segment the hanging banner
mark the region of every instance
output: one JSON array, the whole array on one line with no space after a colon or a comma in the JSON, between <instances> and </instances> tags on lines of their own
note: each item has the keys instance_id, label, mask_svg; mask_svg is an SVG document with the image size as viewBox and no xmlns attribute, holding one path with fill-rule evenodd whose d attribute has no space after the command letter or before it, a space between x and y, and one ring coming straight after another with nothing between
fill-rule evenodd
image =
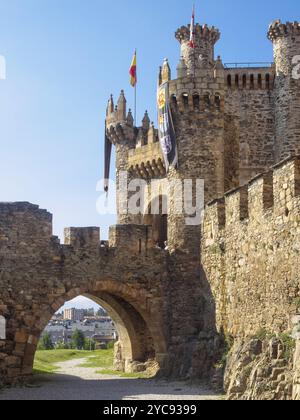
<instances>
[{"instance_id":1,"label":"hanging banner","mask_svg":"<svg viewBox=\"0 0 300 420\"><path fill-rule=\"evenodd\" d=\"M178 156L176 138L172 117L169 101L169 87L168 83L163 83L158 89L158 95L157 99L158 105L159 135L160 143L164 158L167 172L169 171L170 166L177 168L178 164Z\"/></svg>"},{"instance_id":2,"label":"hanging banner","mask_svg":"<svg viewBox=\"0 0 300 420\"><path fill-rule=\"evenodd\" d=\"M111 161L112 148L112 144L109 139L107 135L107 130L106 121L105 123L105 130L104 149L105 147L104 154L104 190L107 194L109 190L110 167Z\"/></svg>"}]
</instances>

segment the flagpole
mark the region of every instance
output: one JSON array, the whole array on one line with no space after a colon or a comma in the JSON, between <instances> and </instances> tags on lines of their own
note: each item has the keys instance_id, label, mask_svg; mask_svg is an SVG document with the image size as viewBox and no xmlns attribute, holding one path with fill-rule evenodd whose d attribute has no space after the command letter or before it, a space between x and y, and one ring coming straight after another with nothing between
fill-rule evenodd
<instances>
[{"instance_id":1,"label":"flagpole","mask_svg":"<svg viewBox=\"0 0 300 420\"><path fill-rule=\"evenodd\" d=\"M137 83L135 84L134 97L134 115L135 127L137 124Z\"/></svg>"},{"instance_id":2,"label":"flagpole","mask_svg":"<svg viewBox=\"0 0 300 420\"><path fill-rule=\"evenodd\" d=\"M194 25L193 29L194 33L193 32L194 48L194 83L196 86L196 45L195 28L195 2L193 6Z\"/></svg>"},{"instance_id":3,"label":"flagpole","mask_svg":"<svg viewBox=\"0 0 300 420\"><path fill-rule=\"evenodd\" d=\"M135 109L134 112L135 118L134 116L135 122L135 126L137 126L137 65L136 68L136 81L135 86L134 101L134 105ZM137 48L135 48L135 52L136 60L137 62Z\"/></svg>"}]
</instances>

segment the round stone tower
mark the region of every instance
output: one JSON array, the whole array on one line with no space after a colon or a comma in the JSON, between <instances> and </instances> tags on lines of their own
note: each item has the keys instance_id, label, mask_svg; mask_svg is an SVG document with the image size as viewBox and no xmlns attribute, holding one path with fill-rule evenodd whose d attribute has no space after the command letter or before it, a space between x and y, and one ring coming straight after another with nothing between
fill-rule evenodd
<instances>
[{"instance_id":1,"label":"round stone tower","mask_svg":"<svg viewBox=\"0 0 300 420\"><path fill-rule=\"evenodd\" d=\"M199 252L200 234L200 226L193 223L197 223L197 217L193 219L194 215L189 214L189 209L199 206L199 192L196 188L204 184L204 196L202 202L207 202L224 194L224 120L225 76L223 64L220 58L214 59L214 45L220 37L220 33L216 28L198 24L195 27L195 50L189 45L190 33L190 26L184 26L177 30L176 37L181 46L181 55L177 69L177 76L176 80L171 80L171 73L166 59L161 72L160 83L168 83L173 121L176 135L178 154L178 168L171 168L168 174L169 185L176 180L181 182L184 189L183 195L185 199L184 204L185 208L182 214L178 214L177 204L180 194L175 190L170 189L169 197L168 242L171 249L181 249L191 254ZM193 187L192 194L186 190L188 182L192 182Z\"/></svg>"},{"instance_id":2,"label":"round stone tower","mask_svg":"<svg viewBox=\"0 0 300 420\"><path fill-rule=\"evenodd\" d=\"M220 36L219 30L214 27L209 27L205 25L196 24L195 27L195 49L191 48L189 44L190 40L190 25L184 26L177 30L176 35L177 40L181 43L181 55L187 67L187 75L194 75L195 70L204 67L212 68L214 64L214 47Z\"/></svg>"},{"instance_id":3,"label":"round stone tower","mask_svg":"<svg viewBox=\"0 0 300 420\"><path fill-rule=\"evenodd\" d=\"M276 20L269 26L268 37L273 43L274 49L274 57L276 70L275 87L275 118L276 122L275 133L275 157L277 162L290 156L300 154L300 73L298 64L300 63L300 23L296 22L283 24L280 20Z\"/></svg>"}]
</instances>

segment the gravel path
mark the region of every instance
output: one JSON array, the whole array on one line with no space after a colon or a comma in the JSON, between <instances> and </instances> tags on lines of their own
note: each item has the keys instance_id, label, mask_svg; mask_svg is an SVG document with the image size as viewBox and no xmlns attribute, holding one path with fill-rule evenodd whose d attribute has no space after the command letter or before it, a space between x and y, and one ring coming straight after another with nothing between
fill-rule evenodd
<instances>
[{"instance_id":1,"label":"gravel path","mask_svg":"<svg viewBox=\"0 0 300 420\"><path fill-rule=\"evenodd\" d=\"M146 380L121 378L116 376L97 374L97 369L80 367L80 365L86 361L85 359L78 359L56 364L60 367L59 374L41 376L36 379L36 384L32 387L17 388L0 391L0 400L110 400L114 401L127 400L214 400L222 398L202 387L187 385L183 383L150 380Z\"/></svg>"}]
</instances>

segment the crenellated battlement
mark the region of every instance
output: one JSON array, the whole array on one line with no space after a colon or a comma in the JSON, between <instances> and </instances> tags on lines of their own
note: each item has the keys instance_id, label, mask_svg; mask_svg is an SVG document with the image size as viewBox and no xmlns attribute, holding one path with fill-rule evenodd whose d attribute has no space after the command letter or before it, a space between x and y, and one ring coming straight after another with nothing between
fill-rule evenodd
<instances>
[{"instance_id":1,"label":"crenellated battlement","mask_svg":"<svg viewBox=\"0 0 300 420\"><path fill-rule=\"evenodd\" d=\"M272 42L276 41L276 39L284 37L293 37L300 36L300 24L298 21L292 22L282 23L280 19L276 19L269 27L268 33L268 37Z\"/></svg>"},{"instance_id":2,"label":"crenellated battlement","mask_svg":"<svg viewBox=\"0 0 300 420\"><path fill-rule=\"evenodd\" d=\"M52 215L48 212L39 208L38 206L25 202L17 202L15 203L0 203L0 251L7 253L8 249L12 250L21 248L26 253L32 253L32 249L39 247L43 249L47 248L50 252L52 245L56 245L55 249L63 251L66 247L71 247L74 251L83 249L96 250L101 247L106 242L100 240L100 227L73 227L65 228L64 233L64 246L61 246L58 238L52 235ZM154 248L154 244L152 240L151 226L127 224L129 225L118 225L110 227L109 243L106 245L111 248L116 248L140 254L145 254L150 248ZM59 257L57 261L62 261Z\"/></svg>"},{"instance_id":3,"label":"crenellated battlement","mask_svg":"<svg viewBox=\"0 0 300 420\"><path fill-rule=\"evenodd\" d=\"M182 113L190 112L198 114L209 111L213 113L221 111L224 109L224 99L225 95L224 86L224 74L220 79L213 77L209 78L205 77L198 77L194 79L187 77L188 78L174 80L169 83L170 101L172 111Z\"/></svg>"},{"instance_id":4,"label":"crenellated battlement","mask_svg":"<svg viewBox=\"0 0 300 420\"><path fill-rule=\"evenodd\" d=\"M296 310L294 302L299 296L299 243L300 221L299 213L300 203L300 155L281 162L265 173L257 176L244 186L228 192L222 199L215 200L207 206L202 227L201 250L201 262L212 291L216 308L217 329L235 337L253 336L262 328L276 332L288 331L292 328L291 320Z\"/></svg>"},{"instance_id":5,"label":"crenellated battlement","mask_svg":"<svg viewBox=\"0 0 300 420\"><path fill-rule=\"evenodd\" d=\"M200 43L203 40L208 41L214 44L219 40L221 35L219 30L213 26L210 27L206 24L203 25L197 24L195 26L195 33L196 43ZM175 37L180 43L185 42L189 42L190 40L190 24L186 26L184 26L184 25L176 31Z\"/></svg>"},{"instance_id":6,"label":"crenellated battlement","mask_svg":"<svg viewBox=\"0 0 300 420\"><path fill-rule=\"evenodd\" d=\"M211 233L211 223L218 230L226 229L230 230L240 229L239 225L252 224L266 224L275 219L284 222L288 222L290 214L297 213L300 203L300 157L295 157L281 162L266 173L257 176L246 185L230 191L226 193L224 198L215 200L207 205L205 214L204 229L204 237L208 237Z\"/></svg>"}]
</instances>

